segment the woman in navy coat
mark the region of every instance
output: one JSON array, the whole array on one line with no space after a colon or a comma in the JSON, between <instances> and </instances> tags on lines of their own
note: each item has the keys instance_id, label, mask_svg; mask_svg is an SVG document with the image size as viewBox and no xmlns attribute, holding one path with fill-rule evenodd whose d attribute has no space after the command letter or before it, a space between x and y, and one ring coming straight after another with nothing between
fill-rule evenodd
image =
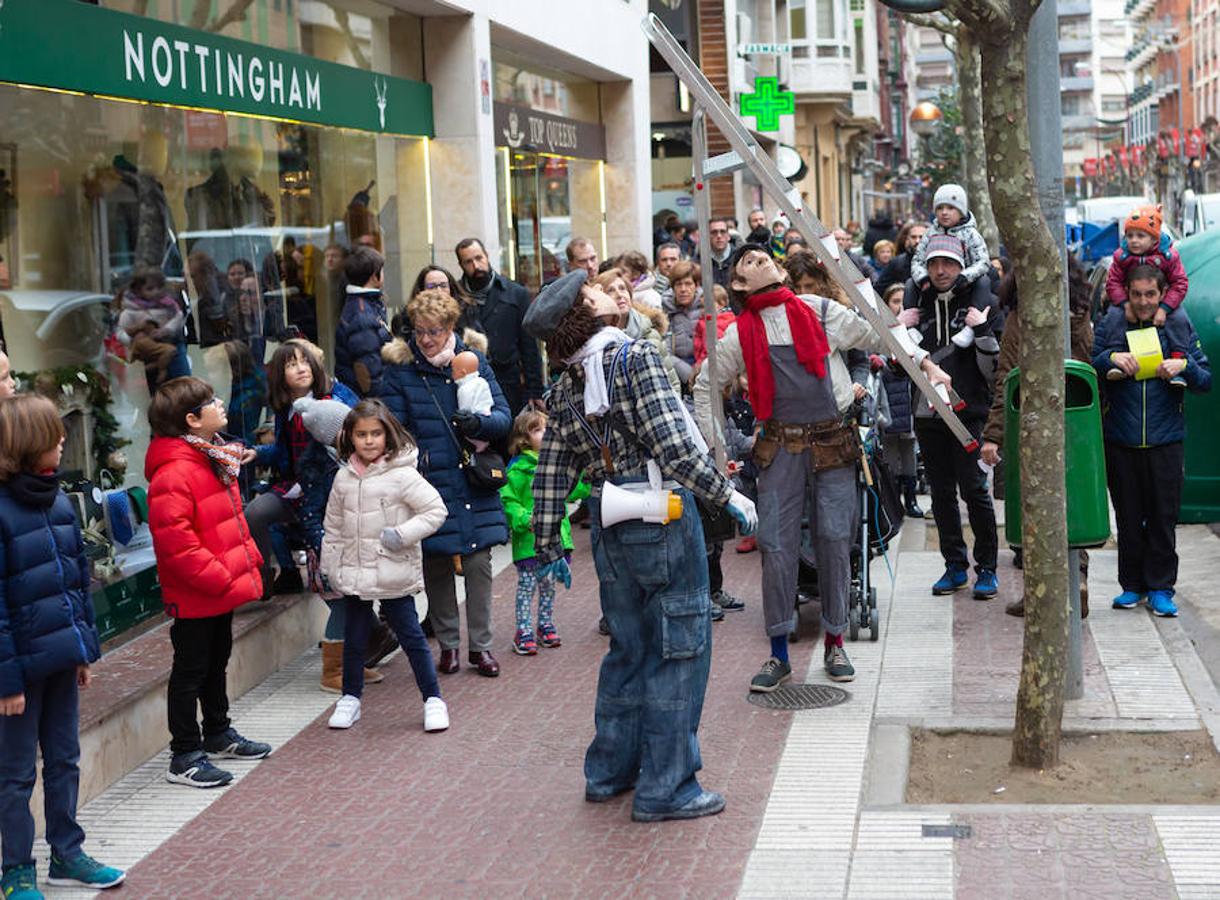
<instances>
[{"instance_id":1,"label":"woman in navy coat","mask_svg":"<svg viewBox=\"0 0 1220 900\"><path fill-rule=\"evenodd\" d=\"M459 670L460 626L455 587L455 561L459 561L465 581L469 661L483 676L497 677L500 667L491 653L491 547L508 541L509 533L497 490L472 487L460 466L459 443L468 437L496 443L507 435L511 424L511 412L489 363L478 351L479 373L490 385L494 405L488 416L457 412L457 389L450 369L454 355L468 349L454 332L461 311L455 299L441 291L425 290L416 295L393 321L394 340L381 351L386 365L379 395L416 440L420 451L419 470L443 497L449 513L443 527L423 542L425 586L433 628L442 652L437 670L448 675Z\"/></svg>"}]
</instances>

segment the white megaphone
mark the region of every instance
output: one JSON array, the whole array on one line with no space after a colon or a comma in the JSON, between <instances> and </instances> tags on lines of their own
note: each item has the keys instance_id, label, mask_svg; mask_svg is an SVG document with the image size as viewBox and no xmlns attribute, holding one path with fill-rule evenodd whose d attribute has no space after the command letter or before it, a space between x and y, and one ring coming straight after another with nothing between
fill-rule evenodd
<instances>
[{"instance_id":1,"label":"white megaphone","mask_svg":"<svg viewBox=\"0 0 1220 900\"><path fill-rule=\"evenodd\" d=\"M603 527L609 527L627 520L640 519L649 523L667 524L671 521L680 519L682 514L682 498L670 490L649 488L642 490L627 489L607 482L602 486L601 505L601 523Z\"/></svg>"}]
</instances>

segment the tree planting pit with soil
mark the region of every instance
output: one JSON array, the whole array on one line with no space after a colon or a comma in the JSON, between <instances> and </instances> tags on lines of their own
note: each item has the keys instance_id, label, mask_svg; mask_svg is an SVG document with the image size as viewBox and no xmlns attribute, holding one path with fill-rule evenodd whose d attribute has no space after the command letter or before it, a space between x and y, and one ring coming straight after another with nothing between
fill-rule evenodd
<instances>
[{"instance_id":1,"label":"tree planting pit with soil","mask_svg":"<svg viewBox=\"0 0 1220 900\"><path fill-rule=\"evenodd\" d=\"M1152 732L1109 732L1063 735L1059 767L1042 771L1011 766L1012 735L957 731L951 732L912 730L906 802L913 804L1220 804L1220 757L1206 731Z\"/></svg>"}]
</instances>

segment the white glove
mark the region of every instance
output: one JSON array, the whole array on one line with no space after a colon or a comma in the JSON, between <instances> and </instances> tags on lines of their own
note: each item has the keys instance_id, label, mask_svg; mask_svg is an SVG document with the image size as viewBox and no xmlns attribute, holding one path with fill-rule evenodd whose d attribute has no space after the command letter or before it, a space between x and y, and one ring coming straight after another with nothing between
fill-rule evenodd
<instances>
[{"instance_id":1,"label":"white glove","mask_svg":"<svg viewBox=\"0 0 1220 900\"><path fill-rule=\"evenodd\" d=\"M734 490L727 506L728 511L738 523L741 534L745 536L751 535L757 530L758 518L754 502L738 491Z\"/></svg>"},{"instance_id":2,"label":"white glove","mask_svg":"<svg viewBox=\"0 0 1220 900\"><path fill-rule=\"evenodd\" d=\"M401 536L395 528L385 527L380 534L380 541L383 547L392 552L396 552L402 550L405 545Z\"/></svg>"}]
</instances>

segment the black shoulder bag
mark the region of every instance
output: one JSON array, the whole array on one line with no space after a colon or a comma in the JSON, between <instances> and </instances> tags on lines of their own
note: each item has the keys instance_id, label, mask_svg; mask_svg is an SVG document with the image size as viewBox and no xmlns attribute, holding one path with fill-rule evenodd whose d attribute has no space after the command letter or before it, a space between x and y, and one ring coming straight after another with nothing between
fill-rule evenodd
<instances>
[{"instance_id":1,"label":"black shoulder bag","mask_svg":"<svg viewBox=\"0 0 1220 900\"><path fill-rule=\"evenodd\" d=\"M477 451L467 443L460 439L451 426L426 377L421 372L420 376L438 412L458 451L460 468L472 488L488 491L497 491L507 482L506 469L503 459L500 455L489 449Z\"/></svg>"}]
</instances>

